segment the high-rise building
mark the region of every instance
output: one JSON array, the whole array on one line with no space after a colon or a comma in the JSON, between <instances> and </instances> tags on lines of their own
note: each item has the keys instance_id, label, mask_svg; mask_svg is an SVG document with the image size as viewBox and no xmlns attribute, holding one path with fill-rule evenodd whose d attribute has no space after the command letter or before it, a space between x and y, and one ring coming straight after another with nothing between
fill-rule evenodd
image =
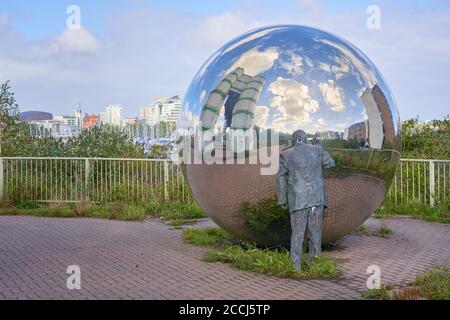
<instances>
[{"instance_id":1,"label":"high-rise building","mask_svg":"<svg viewBox=\"0 0 450 320\"><path fill-rule=\"evenodd\" d=\"M83 120L83 129L89 129L94 127L97 126L98 120L98 119L97 115L93 114L91 115L86 115Z\"/></svg>"},{"instance_id":2,"label":"high-rise building","mask_svg":"<svg viewBox=\"0 0 450 320\"><path fill-rule=\"evenodd\" d=\"M384 94L377 83L375 86L367 88L362 95L361 98L365 106L368 119L368 135L369 143L372 148L381 148L385 142L394 143L395 133L393 118L388 102Z\"/></svg>"},{"instance_id":3,"label":"high-rise building","mask_svg":"<svg viewBox=\"0 0 450 320\"><path fill-rule=\"evenodd\" d=\"M324 131L320 132L316 132L315 134L315 137L321 140L338 140L343 138L343 134L342 132L332 131Z\"/></svg>"},{"instance_id":4,"label":"high-rise building","mask_svg":"<svg viewBox=\"0 0 450 320\"><path fill-rule=\"evenodd\" d=\"M102 125L106 124L106 112L100 112L98 116L99 124Z\"/></svg>"},{"instance_id":5,"label":"high-rise building","mask_svg":"<svg viewBox=\"0 0 450 320\"><path fill-rule=\"evenodd\" d=\"M181 107L182 101L177 95L172 97L159 97L154 101L152 106L142 107L140 110L140 118L145 120L146 124L153 125L157 124L161 122L177 122L179 115Z\"/></svg>"},{"instance_id":6,"label":"high-rise building","mask_svg":"<svg viewBox=\"0 0 450 320\"><path fill-rule=\"evenodd\" d=\"M122 121L122 126L124 126L124 127L128 125L136 125L138 120L137 117L132 117L134 118L127 118Z\"/></svg>"},{"instance_id":7,"label":"high-rise building","mask_svg":"<svg viewBox=\"0 0 450 320\"><path fill-rule=\"evenodd\" d=\"M79 109L73 109L72 112L71 116L75 119L75 125L77 128L81 128L83 125L83 120L84 116L81 110Z\"/></svg>"},{"instance_id":8,"label":"high-rise building","mask_svg":"<svg viewBox=\"0 0 450 320\"><path fill-rule=\"evenodd\" d=\"M160 117L159 108L155 106L149 106L147 107L142 107L140 110L140 119L144 120L146 124L150 125L154 125L160 122Z\"/></svg>"},{"instance_id":9,"label":"high-rise building","mask_svg":"<svg viewBox=\"0 0 450 320\"><path fill-rule=\"evenodd\" d=\"M174 96L164 101L160 101L161 104L157 106L161 109L160 110L159 114L161 123L162 122L177 122L178 120L179 115L182 102L182 101L178 96Z\"/></svg>"},{"instance_id":10,"label":"high-rise building","mask_svg":"<svg viewBox=\"0 0 450 320\"><path fill-rule=\"evenodd\" d=\"M54 115L53 118L53 120L61 124L71 127L76 128L76 118L71 116L65 115Z\"/></svg>"},{"instance_id":11,"label":"high-rise building","mask_svg":"<svg viewBox=\"0 0 450 320\"><path fill-rule=\"evenodd\" d=\"M107 105L105 111L105 123L108 124L113 125L120 126L122 125L123 113L123 107L120 105Z\"/></svg>"},{"instance_id":12,"label":"high-rise building","mask_svg":"<svg viewBox=\"0 0 450 320\"><path fill-rule=\"evenodd\" d=\"M369 136L368 123L368 121L364 121L362 122L356 123L350 126L344 133L344 139L349 140L351 140L359 144L364 146Z\"/></svg>"},{"instance_id":13,"label":"high-rise building","mask_svg":"<svg viewBox=\"0 0 450 320\"><path fill-rule=\"evenodd\" d=\"M379 85L375 85L372 89L372 95L374 99L377 104L381 117L383 125L383 129L385 142L394 143L395 135L395 130L394 125L393 116L391 112L391 109L387 100Z\"/></svg>"}]
</instances>

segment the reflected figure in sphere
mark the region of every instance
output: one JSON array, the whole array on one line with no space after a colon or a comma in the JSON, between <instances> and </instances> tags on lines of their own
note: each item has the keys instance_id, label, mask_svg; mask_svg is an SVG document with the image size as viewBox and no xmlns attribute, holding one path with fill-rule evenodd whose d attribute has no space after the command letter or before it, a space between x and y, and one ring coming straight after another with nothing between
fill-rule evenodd
<instances>
[{"instance_id":1,"label":"reflected figure in sphere","mask_svg":"<svg viewBox=\"0 0 450 320\"><path fill-rule=\"evenodd\" d=\"M292 228L290 253L294 268L300 271L301 267L304 236L306 231L309 242L309 254L310 258L316 257L321 253L322 224L324 208L327 208L328 200L326 188L322 172L322 168L330 168L335 166L335 162L324 148L316 143L313 145L307 144L307 136L304 130L299 130L293 133L292 141L293 146L282 152L277 177L278 202L284 208L289 208L291 219L291 230Z\"/></svg>"}]
</instances>

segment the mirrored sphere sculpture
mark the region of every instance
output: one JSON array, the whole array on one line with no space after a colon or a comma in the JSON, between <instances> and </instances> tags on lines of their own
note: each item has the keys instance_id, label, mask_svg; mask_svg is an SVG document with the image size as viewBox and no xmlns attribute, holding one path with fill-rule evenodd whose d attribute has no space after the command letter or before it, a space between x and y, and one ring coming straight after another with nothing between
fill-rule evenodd
<instances>
[{"instance_id":1,"label":"mirrored sphere sculpture","mask_svg":"<svg viewBox=\"0 0 450 320\"><path fill-rule=\"evenodd\" d=\"M219 226L242 239L252 240L263 245L277 245L288 244L290 235L289 214L276 204L276 176L280 152L291 145L291 134L299 128L307 132L309 143L320 143L336 161L336 167L324 170L329 200L323 224L323 243L331 242L351 232L368 218L381 203L394 176L399 159L400 133L399 116L392 94L376 66L356 47L340 37L314 28L292 25L282 25L262 28L245 34L231 41L214 53L196 74L185 96L177 128L179 157L188 183L194 196L202 207Z\"/></svg>"}]
</instances>

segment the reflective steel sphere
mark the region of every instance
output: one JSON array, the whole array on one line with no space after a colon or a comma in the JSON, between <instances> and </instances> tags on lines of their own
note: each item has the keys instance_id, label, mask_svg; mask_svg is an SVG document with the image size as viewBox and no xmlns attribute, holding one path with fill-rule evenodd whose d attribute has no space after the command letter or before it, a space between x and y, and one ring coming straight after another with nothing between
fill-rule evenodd
<instances>
[{"instance_id":1,"label":"reflective steel sphere","mask_svg":"<svg viewBox=\"0 0 450 320\"><path fill-rule=\"evenodd\" d=\"M329 202L323 225L323 243L333 241L352 231L366 220L382 202L395 173L399 161L400 125L399 115L392 95L385 81L373 63L356 47L339 37L314 28L292 25L283 25L262 28L245 34L231 41L214 53L202 67L193 80L186 94L178 125L179 158L194 197L215 222L229 232L243 239L252 240L262 245L288 245L290 236L289 214L278 206L276 198L276 176L280 152L291 145L291 134L301 128L308 134L308 143L321 144L335 160L337 167L324 170Z\"/></svg>"}]
</instances>

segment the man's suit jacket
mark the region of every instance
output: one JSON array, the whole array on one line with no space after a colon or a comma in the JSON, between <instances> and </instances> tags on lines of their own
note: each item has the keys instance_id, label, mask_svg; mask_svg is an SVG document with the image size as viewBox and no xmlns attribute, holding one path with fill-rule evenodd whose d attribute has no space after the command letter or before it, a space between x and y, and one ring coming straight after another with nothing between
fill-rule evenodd
<instances>
[{"instance_id":1,"label":"man's suit jacket","mask_svg":"<svg viewBox=\"0 0 450 320\"><path fill-rule=\"evenodd\" d=\"M282 152L277 176L278 192L278 200L280 204L286 204L286 193L290 212L316 206L320 206L327 207L328 203L326 188L322 172L322 167L330 168L335 166L335 162L324 148L319 145L311 145L303 143L298 143Z\"/></svg>"}]
</instances>

